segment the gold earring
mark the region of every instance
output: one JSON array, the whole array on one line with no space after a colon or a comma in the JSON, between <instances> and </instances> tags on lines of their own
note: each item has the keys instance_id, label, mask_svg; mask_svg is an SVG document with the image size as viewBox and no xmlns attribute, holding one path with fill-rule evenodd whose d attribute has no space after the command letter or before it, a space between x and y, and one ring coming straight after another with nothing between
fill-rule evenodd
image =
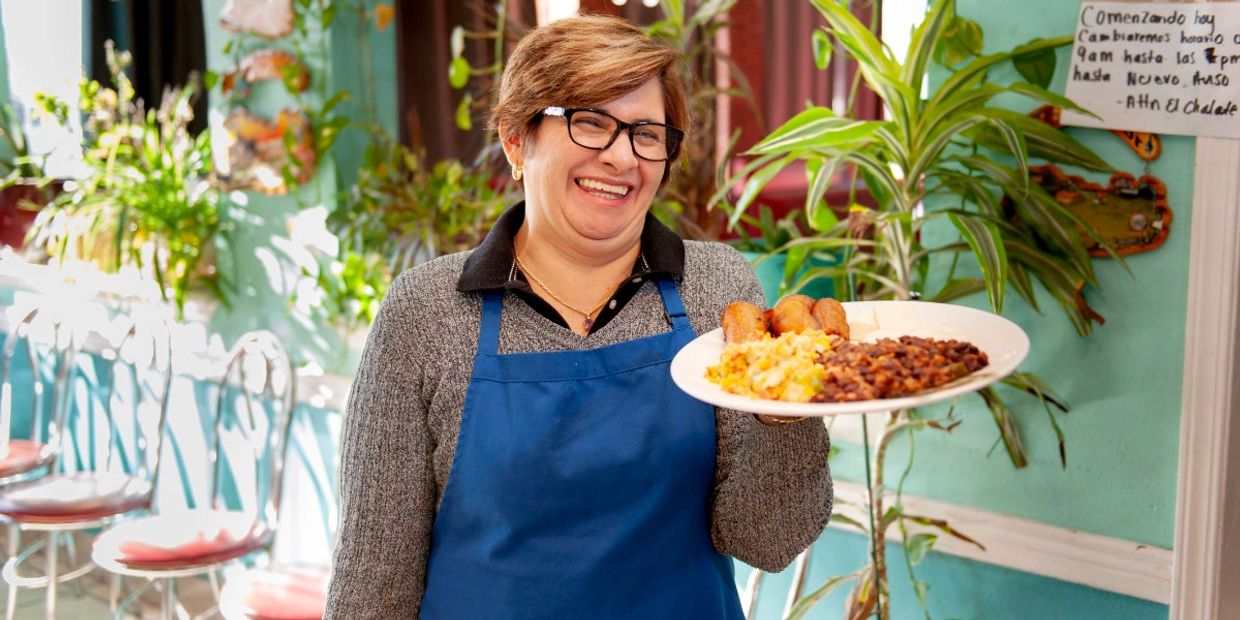
<instances>
[{"instance_id":1,"label":"gold earring","mask_svg":"<svg viewBox=\"0 0 1240 620\"><path fill-rule=\"evenodd\" d=\"M521 181L523 174L521 166L514 166L511 173L512 177L514 181Z\"/></svg>"}]
</instances>

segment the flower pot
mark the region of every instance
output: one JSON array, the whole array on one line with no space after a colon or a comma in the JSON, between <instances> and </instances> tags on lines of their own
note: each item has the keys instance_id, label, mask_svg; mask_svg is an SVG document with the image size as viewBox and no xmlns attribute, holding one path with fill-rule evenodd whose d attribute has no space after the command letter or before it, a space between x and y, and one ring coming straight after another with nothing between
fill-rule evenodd
<instances>
[{"instance_id":1,"label":"flower pot","mask_svg":"<svg viewBox=\"0 0 1240 620\"><path fill-rule=\"evenodd\" d=\"M20 181L13 185L0 189L0 246L9 245L15 250L21 250L24 245L25 235L37 216L38 209L45 205L59 189L59 184L41 188L33 181ZM33 204L36 208L29 208Z\"/></svg>"}]
</instances>

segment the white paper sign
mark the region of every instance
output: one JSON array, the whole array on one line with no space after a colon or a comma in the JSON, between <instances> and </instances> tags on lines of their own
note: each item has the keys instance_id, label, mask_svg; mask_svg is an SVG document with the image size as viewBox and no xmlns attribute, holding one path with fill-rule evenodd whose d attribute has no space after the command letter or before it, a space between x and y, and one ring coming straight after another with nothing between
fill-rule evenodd
<instances>
[{"instance_id":1,"label":"white paper sign","mask_svg":"<svg viewBox=\"0 0 1240 620\"><path fill-rule=\"evenodd\" d=\"M1101 120L1064 110L1063 124L1183 135L1240 138L1240 3L1156 3L1082 2L1065 95L1099 116Z\"/></svg>"}]
</instances>

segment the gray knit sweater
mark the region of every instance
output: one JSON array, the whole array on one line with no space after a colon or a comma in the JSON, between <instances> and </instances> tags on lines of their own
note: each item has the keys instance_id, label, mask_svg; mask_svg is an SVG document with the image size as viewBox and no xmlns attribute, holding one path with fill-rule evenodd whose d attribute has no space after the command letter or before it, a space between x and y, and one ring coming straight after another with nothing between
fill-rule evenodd
<instances>
[{"instance_id":1,"label":"gray knit sweater","mask_svg":"<svg viewBox=\"0 0 1240 620\"><path fill-rule=\"evenodd\" d=\"M401 274L388 292L368 339L347 405L340 473L341 516L326 618L341 620L416 618L422 598L432 527L452 463L476 348L481 315L481 295L455 291L467 252L438 259ZM832 511L832 482L827 463L829 440L824 426L815 419L792 425L764 426L748 414L719 409L716 414L717 462L710 517L711 536L717 550L766 571L779 571L820 535ZM609 323L585 338L553 323L514 295L505 295L499 345L501 353L592 349L669 330L656 285L648 281ZM762 291L745 259L730 247L716 243L685 242L685 272L679 288L691 322L698 334L717 328L722 309L733 300L746 299L762 305Z\"/></svg>"}]
</instances>

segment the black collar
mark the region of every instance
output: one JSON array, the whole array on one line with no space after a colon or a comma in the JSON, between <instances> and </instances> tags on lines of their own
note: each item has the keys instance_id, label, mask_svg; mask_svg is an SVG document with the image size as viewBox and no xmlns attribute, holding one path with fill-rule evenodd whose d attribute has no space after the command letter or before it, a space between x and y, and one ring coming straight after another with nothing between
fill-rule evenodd
<instances>
[{"instance_id":1,"label":"black collar","mask_svg":"<svg viewBox=\"0 0 1240 620\"><path fill-rule=\"evenodd\" d=\"M484 240L467 258L456 288L460 293L505 288L514 275L513 239L524 220L524 201L507 209L498 219ZM635 267L634 275L666 275L678 280L683 277L685 252L682 239L648 212L645 219L641 240L641 257Z\"/></svg>"}]
</instances>

